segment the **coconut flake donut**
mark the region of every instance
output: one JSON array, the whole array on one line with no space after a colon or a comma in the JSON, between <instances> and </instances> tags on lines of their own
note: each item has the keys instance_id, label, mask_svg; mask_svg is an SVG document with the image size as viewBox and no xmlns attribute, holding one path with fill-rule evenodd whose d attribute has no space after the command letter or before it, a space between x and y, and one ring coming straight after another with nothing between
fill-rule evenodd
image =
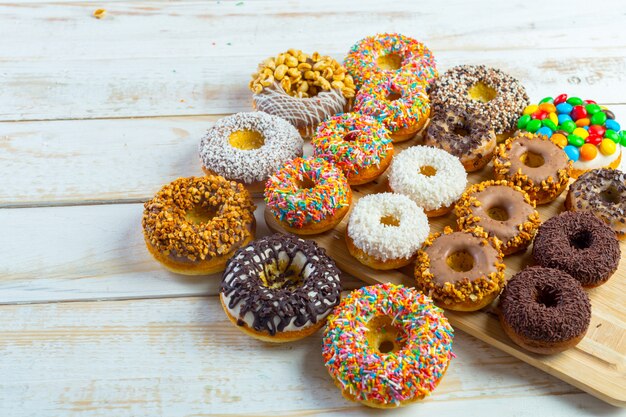
<instances>
[{"instance_id":1,"label":"coconut flake donut","mask_svg":"<svg viewBox=\"0 0 626 417\"><path fill-rule=\"evenodd\" d=\"M329 317L324 333L322 351L323 360L330 375L346 399L374 408L396 408L421 400L434 390L447 370L450 361L454 356L452 352L453 330L443 313L428 297L411 288L388 283L365 287L354 291L344 298Z\"/></svg>"},{"instance_id":2,"label":"coconut flake donut","mask_svg":"<svg viewBox=\"0 0 626 417\"><path fill-rule=\"evenodd\" d=\"M346 242L350 254L365 265L375 269L385 270L399 268L408 264L412 261L414 255L427 237L429 232L429 226L427 218L422 209L416 205L414 201L403 195L388 193L382 193L363 196L355 205L350 216L346 232Z\"/></svg>"},{"instance_id":3,"label":"coconut flake donut","mask_svg":"<svg viewBox=\"0 0 626 417\"><path fill-rule=\"evenodd\" d=\"M391 137L394 142L401 142L412 138L426 123L430 114L430 105L428 96L423 85L413 75L405 74L396 74L386 77L376 77L366 81L356 94L354 111L377 117L391 132Z\"/></svg>"},{"instance_id":4,"label":"coconut flake donut","mask_svg":"<svg viewBox=\"0 0 626 417\"><path fill-rule=\"evenodd\" d=\"M302 155L303 151L303 141L297 130L293 126L283 119L263 112L249 112L236 114L221 119L207 131L206 135L202 138L199 151L203 169L208 175L220 175L230 180L234 180L243 183L251 193L262 192L264 184L268 177L288 161Z\"/></svg>"},{"instance_id":5,"label":"coconut flake donut","mask_svg":"<svg viewBox=\"0 0 626 417\"><path fill-rule=\"evenodd\" d=\"M149 201L144 204L142 223L145 242L148 249L155 259L174 272L187 275L204 275L222 271L227 261L237 249L249 243L254 237L256 224L254 214L255 207L248 193L242 184L227 180L220 176L180 178L165 186Z\"/></svg>"},{"instance_id":6,"label":"coconut flake donut","mask_svg":"<svg viewBox=\"0 0 626 417\"><path fill-rule=\"evenodd\" d=\"M228 264L223 277L220 293L221 303L229 319L245 333L258 339L271 342L283 342L297 340L312 334L322 327L327 316L335 306L339 304L341 292L340 272L333 261L327 256L325 250L312 241L305 241L293 235L283 234L276 234L259 239L237 251Z\"/></svg>"},{"instance_id":7,"label":"coconut flake donut","mask_svg":"<svg viewBox=\"0 0 626 417\"><path fill-rule=\"evenodd\" d=\"M518 116L529 103L529 98L523 85L515 78L498 69L487 67L483 65L474 66L470 65L460 65L450 69L433 82L430 94L431 105L435 114L449 106L457 106L475 113L481 118L489 121L493 127L499 142L506 140L515 130Z\"/></svg>"},{"instance_id":8,"label":"coconut flake donut","mask_svg":"<svg viewBox=\"0 0 626 417\"><path fill-rule=\"evenodd\" d=\"M408 196L419 206L423 208L428 217L434 217L443 215L449 212L453 205L464 192L467 182L467 174L462 164L458 158L443 150L425 146L415 146L406 149L395 157L389 170L388 180L391 191Z\"/></svg>"},{"instance_id":9,"label":"coconut flake donut","mask_svg":"<svg viewBox=\"0 0 626 417\"><path fill-rule=\"evenodd\" d=\"M286 231L293 233L305 235L321 233L331 229L340 222L349 210L352 199L352 193L345 177L340 169L321 158L297 158L288 162L279 170L270 176L265 189L265 199L268 209Z\"/></svg>"},{"instance_id":10,"label":"coconut flake donut","mask_svg":"<svg viewBox=\"0 0 626 417\"><path fill-rule=\"evenodd\" d=\"M313 149L313 155L333 163L342 170L350 185L357 185L369 182L377 178L388 168L393 156L393 146L389 137L389 131L377 120L369 116L356 113L344 113L340 115L333 116L319 125L311 142Z\"/></svg>"},{"instance_id":11,"label":"coconut flake donut","mask_svg":"<svg viewBox=\"0 0 626 417\"><path fill-rule=\"evenodd\" d=\"M412 38L399 34L392 34L384 33L364 38L353 45L344 61L344 65L352 76L358 90L368 80L376 77L387 78L400 73L411 74L424 85L430 84L438 75L434 57L430 50L423 44Z\"/></svg>"}]
</instances>

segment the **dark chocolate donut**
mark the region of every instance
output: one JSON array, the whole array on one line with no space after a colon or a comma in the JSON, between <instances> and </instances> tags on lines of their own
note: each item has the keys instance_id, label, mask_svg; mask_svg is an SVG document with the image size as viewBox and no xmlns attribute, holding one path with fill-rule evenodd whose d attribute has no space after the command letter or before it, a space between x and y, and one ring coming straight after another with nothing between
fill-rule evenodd
<instances>
[{"instance_id":1,"label":"dark chocolate donut","mask_svg":"<svg viewBox=\"0 0 626 417\"><path fill-rule=\"evenodd\" d=\"M312 241L304 240L290 234L275 234L257 240L237 251L228 263L222 279L220 295L227 312L235 318L237 325L247 327L273 336L278 332L299 331L324 319L339 302L341 290L340 273L333 260L327 256L325 250Z\"/></svg>"},{"instance_id":2,"label":"dark chocolate donut","mask_svg":"<svg viewBox=\"0 0 626 417\"><path fill-rule=\"evenodd\" d=\"M594 287L602 284L608 280L617 269L621 254L619 243L613 230L590 212L565 212L550 219L540 226L533 245L533 257L539 265L564 271L576 279L585 287Z\"/></svg>"},{"instance_id":3,"label":"dark chocolate donut","mask_svg":"<svg viewBox=\"0 0 626 417\"><path fill-rule=\"evenodd\" d=\"M555 269L533 266L520 271L509 280L500 296L499 303L500 318L505 330L512 340L529 350L538 353L553 353L573 346L583 338L589 325L591 316L591 306L588 296L579 283L565 272Z\"/></svg>"}]
</instances>

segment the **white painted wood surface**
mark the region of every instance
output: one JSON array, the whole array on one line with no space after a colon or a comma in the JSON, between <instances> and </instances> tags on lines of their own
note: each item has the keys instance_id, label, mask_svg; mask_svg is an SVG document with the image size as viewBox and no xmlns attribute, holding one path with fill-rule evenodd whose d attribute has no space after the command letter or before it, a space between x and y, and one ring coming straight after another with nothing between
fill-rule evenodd
<instances>
[{"instance_id":1,"label":"white painted wood surface","mask_svg":"<svg viewBox=\"0 0 626 417\"><path fill-rule=\"evenodd\" d=\"M151 1L28 1L0 2L0 203L0 416L76 416L339 415L374 414L342 399L325 372L320 358L320 335L284 347L263 344L247 338L227 322L215 296L219 277L189 279L168 273L153 262L143 246L140 224L142 203L163 184L178 176L201 174L195 153L200 134L222 114L249 109L248 77L260 59L290 47L329 54L340 59L357 39L379 31L399 31L423 40L435 52L442 70L460 63L484 63L504 69L522 80L533 99L566 91L610 104L621 120L626 120L626 41L622 1L605 1L595 17L588 2L470 2L360 1ZM459 331L454 344L457 357L438 390L425 402L390 415L510 415L519 416L626 415L624 410L616 409ZM108 9L104 20L92 18L94 9ZM348 288L360 285L352 278L345 279ZM259 234L268 233L260 215Z\"/></svg>"}]
</instances>

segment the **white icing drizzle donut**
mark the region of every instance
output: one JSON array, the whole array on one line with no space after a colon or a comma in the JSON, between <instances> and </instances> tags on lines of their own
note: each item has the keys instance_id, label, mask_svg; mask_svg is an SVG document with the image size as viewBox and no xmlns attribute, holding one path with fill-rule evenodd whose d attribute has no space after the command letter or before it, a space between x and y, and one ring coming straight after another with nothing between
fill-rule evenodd
<instances>
[{"instance_id":1,"label":"white icing drizzle donut","mask_svg":"<svg viewBox=\"0 0 626 417\"><path fill-rule=\"evenodd\" d=\"M421 246L429 234L429 226L427 218L422 208L418 207L414 201L404 195L389 193L381 193L368 195L360 199L353 208L348 225L348 234L357 248L381 261L410 258ZM392 217L397 223L397 225L384 224L381 219Z\"/></svg>"},{"instance_id":2,"label":"white icing drizzle donut","mask_svg":"<svg viewBox=\"0 0 626 417\"><path fill-rule=\"evenodd\" d=\"M426 211L430 211L449 206L458 200L466 188L467 182L467 174L462 164L458 158L443 150L426 146L415 146L406 149L395 157L390 168L388 177L390 187L394 192L406 195ZM435 169L434 175L429 175L427 166Z\"/></svg>"},{"instance_id":3,"label":"white icing drizzle donut","mask_svg":"<svg viewBox=\"0 0 626 417\"><path fill-rule=\"evenodd\" d=\"M302 155L303 149L303 141L297 130L289 123L279 117L262 112L247 112L232 115L219 120L216 124L209 129L201 141L199 149L201 162L205 168L230 180L235 180L248 184L260 181L264 181L288 161ZM231 145L229 139L232 133L246 130L258 132L263 136L264 142L259 148L246 150L237 148Z\"/></svg>"}]
</instances>

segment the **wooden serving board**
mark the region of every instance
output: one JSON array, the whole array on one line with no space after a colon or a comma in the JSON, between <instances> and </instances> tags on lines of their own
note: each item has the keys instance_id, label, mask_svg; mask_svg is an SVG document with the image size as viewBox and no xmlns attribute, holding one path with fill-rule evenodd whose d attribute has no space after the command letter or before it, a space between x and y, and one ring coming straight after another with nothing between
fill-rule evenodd
<instances>
[{"instance_id":1,"label":"wooden serving board","mask_svg":"<svg viewBox=\"0 0 626 417\"><path fill-rule=\"evenodd\" d=\"M493 309L493 305L477 312L465 313L446 311L446 315L454 327L466 332L532 365L613 405L626 407L626 308L623 300L626 293L626 243L621 243L622 257L618 271L607 283L597 288L588 290L592 305L592 317L588 332L585 337L576 347L555 355L544 356L525 351L513 343L505 334ZM313 240L326 249L341 270L370 284L389 282L413 286L412 265L399 270L378 271L363 265L350 255L345 244L344 234L349 215L334 229L318 235L303 237ZM505 257L507 279L528 265L533 264L530 247L526 252ZM362 196L386 191L387 178L385 174L372 183L353 187L353 204ZM564 210L565 192L557 200L550 204L538 207L542 222ZM431 232L441 231L446 225L456 228L456 217L451 213L445 216L429 220ZM469 183L475 183L493 178L491 163L481 171L468 175ZM266 208L265 219L270 230L285 232ZM410 146L421 144L421 139L419 135L414 139L394 146L396 154Z\"/></svg>"}]
</instances>

